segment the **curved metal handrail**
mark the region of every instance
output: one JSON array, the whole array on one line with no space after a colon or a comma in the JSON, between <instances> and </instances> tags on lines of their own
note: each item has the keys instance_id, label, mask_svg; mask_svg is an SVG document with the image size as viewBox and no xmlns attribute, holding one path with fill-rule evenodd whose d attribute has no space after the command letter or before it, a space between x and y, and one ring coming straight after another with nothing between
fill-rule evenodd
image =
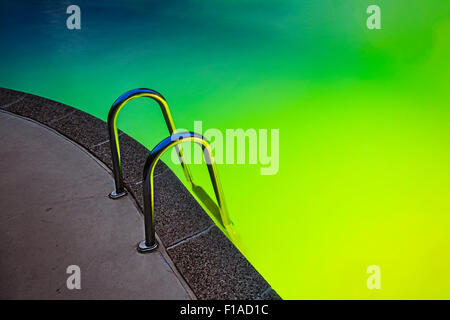
<instances>
[{"instance_id":1,"label":"curved metal handrail","mask_svg":"<svg viewBox=\"0 0 450 320\"><path fill-rule=\"evenodd\" d=\"M138 251L142 253L153 251L157 246L155 235L154 206L154 173L155 167L161 156L172 147L177 145L185 141L192 141L201 145L203 150L208 152L203 152L213 186L218 206L215 205L213 200L198 186L194 185L193 189L207 207L214 210L211 206L216 206L216 210L219 214L218 218L227 230L232 224L228 217L224 199L224 197L217 170L212 154L211 148L207 140L201 135L191 132L184 132L182 133L177 133L168 137L162 141L152 150L147 158L144 168L144 189L143 193L144 199L144 213L145 235L145 240L138 244Z\"/></svg>"},{"instance_id":2,"label":"curved metal handrail","mask_svg":"<svg viewBox=\"0 0 450 320\"><path fill-rule=\"evenodd\" d=\"M159 105L163 114L170 135L174 134L176 130L172 116L166 100L159 92L149 89L141 88L128 91L119 97L113 104L109 112L107 121L112 160L115 185L115 190L109 195L111 199L116 199L126 195L126 191L124 187L122 168L119 143L117 126L116 122L119 111L123 108L125 104L134 99L141 97L148 97L156 101ZM183 168L184 173L189 184L193 187L193 180L183 156L182 149L177 147L178 155Z\"/></svg>"}]
</instances>

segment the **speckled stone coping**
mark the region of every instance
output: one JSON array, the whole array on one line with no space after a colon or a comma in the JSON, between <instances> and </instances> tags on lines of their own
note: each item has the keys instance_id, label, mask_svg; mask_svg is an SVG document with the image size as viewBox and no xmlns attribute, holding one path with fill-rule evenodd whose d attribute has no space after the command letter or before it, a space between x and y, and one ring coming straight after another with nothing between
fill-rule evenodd
<instances>
[{"instance_id":1,"label":"speckled stone coping","mask_svg":"<svg viewBox=\"0 0 450 320\"><path fill-rule=\"evenodd\" d=\"M163 245L176 266L199 299L281 299L276 293L238 250L217 227L181 182L161 160L155 170L155 193L156 231ZM0 109L30 118L54 129L82 146L103 162L111 169L112 165L108 137L107 124L102 120L69 106L37 96L0 87ZM142 210L143 206L142 183L142 171L149 150L120 130L119 137L125 186Z\"/></svg>"}]
</instances>

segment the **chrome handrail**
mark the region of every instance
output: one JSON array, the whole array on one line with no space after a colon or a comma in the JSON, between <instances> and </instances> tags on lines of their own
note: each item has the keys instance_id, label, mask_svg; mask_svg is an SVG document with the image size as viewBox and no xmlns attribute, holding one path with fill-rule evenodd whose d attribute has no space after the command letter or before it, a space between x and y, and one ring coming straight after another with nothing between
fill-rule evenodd
<instances>
[{"instance_id":1,"label":"chrome handrail","mask_svg":"<svg viewBox=\"0 0 450 320\"><path fill-rule=\"evenodd\" d=\"M216 211L218 211L220 221L227 230L232 224L228 217L221 185L209 142L201 135L191 132L175 133L168 137L155 146L147 158L144 168L143 194L144 198L144 217L145 239L138 244L138 251L141 253L151 252L157 248L157 244L155 236L155 223L154 219L155 215L154 198L154 173L155 167L161 156L172 147L177 145L185 141L192 141L201 145L203 150L208 152L203 152L213 186L218 206ZM214 201L210 199L206 192L202 191L202 202L206 202L215 206ZM203 190L198 186L194 186L194 192L196 188Z\"/></svg>"},{"instance_id":2,"label":"chrome handrail","mask_svg":"<svg viewBox=\"0 0 450 320\"><path fill-rule=\"evenodd\" d=\"M108 129L112 160L115 185L115 190L110 193L109 198L116 199L121 197L127 194L124 185L121 160L117 126L117 117L119 112L124 106L128 102L136 98L143 97L149 97L156 101L159 105L163 114L170 135L174 134L176 130L172 116L166 100L159 92L149 89L141 88L128 91L116 99L116 100L111 107L108 116ZM179 156L182 167L188 183L189 183L192 188L194 185L192 177L188 167L184 159L182 149L177 147L178 156Z\"/></svg>"}]
</instances>

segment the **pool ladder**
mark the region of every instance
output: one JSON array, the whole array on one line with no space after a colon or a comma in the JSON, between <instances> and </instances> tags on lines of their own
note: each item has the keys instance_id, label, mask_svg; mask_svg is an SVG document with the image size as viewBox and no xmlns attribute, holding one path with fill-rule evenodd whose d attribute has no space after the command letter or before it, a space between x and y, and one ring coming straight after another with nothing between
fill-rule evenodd
<instances>
[{"instance_id":1,"label":"pool ladder","mask_svg":"<svg viewBox=\"0 0 450 320\"><path fill-rule=\"evenodd\" d=\"M144 222L145 239L139 243L137 248L139 252L144 253L154 251L157 247L157 242L155 236L155 226L154 175L155 167L162 155L173 147L175 147L189 187L204 205L226 230L229 230L232 224L229 219L225 204L223 192L209 142L202 136L193 132L183 132L177 133L175 125L168 105L165 99L161 94L154 90L142 88L131 90L123 94L115 101L110 109L107 120L112 160L115 185L115 190L108 195L112 199L117 199L125 196L127 192L124 185L119 143L117 125L117 117L121 109L129 102L134 99L141 97L147 97L156 101L159 105L162 112L170 135L155 146L147 157L143 171ZM187 163L183 154L183 150L179 144L186 141L190 141L199 144L202 148L205 160L216 198L217 205L201 187L195 184Z\"/></svg>"}]
</instances>

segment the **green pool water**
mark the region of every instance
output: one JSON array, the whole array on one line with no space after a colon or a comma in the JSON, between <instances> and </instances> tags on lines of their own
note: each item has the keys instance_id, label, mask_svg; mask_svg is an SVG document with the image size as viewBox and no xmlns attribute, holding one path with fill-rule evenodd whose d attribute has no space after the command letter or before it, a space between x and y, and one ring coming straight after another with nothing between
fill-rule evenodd
<instances>
[{"instance_id":1,"label":"green pool water","mask_svg":"<svg viewBox=\"0 0 450 320\"><path fill-rule=\"evenodd\" d=\"M279 129L279 169L276 175L260 175L261 164L218 164L229 213L237 236L232 240L275 290L285 299L332 299L450 298L450 84L450 6L448 1L388 0L223 1L178 1L167 3L137 1L77 1L82 13L82 30L67 30L66 25L68 1L37 1L0 2L0 86L40 95L81 109L104 120L111 105L118 96L131 89L145 87L160 91L167 99L177 127L194 131L194 120L202 121L203 129ZM153 101L142 99L133 101L120 112L118 126L150 149L167 135L160 110ZM368 30L366 8L373 3L381 7L382 30ZM370 264L380 268L381 289L369 290L366 284ZM211 192L205 165L192 165L193 175ZM164 159L184 182L181 170L165 155Z\"/></svg>"}]
</instances>

